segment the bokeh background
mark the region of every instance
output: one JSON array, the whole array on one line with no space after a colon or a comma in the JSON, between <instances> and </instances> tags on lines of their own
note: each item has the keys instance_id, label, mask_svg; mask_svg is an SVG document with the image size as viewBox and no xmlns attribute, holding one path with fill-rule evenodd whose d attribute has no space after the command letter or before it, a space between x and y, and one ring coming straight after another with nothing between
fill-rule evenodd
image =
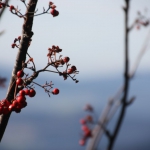
<instances>
[{"instance_id":1,"label":"bokeh background","mask_svg":"<svg viewBox=\"0 0 150 150\"><path fill-rule=\"evenodd\" d=\"M57 45L63 49L61 55L70 57L70 63L77 66L77 69L81 72L76 76L80 83L76 84L70 79L64 80L58 75L50 73L43 73L35 80L39 83L43 84L47 81L53 81L55 87L60 88L60 94L57 96L53 95L49 98L47 94L39 87L35 86L37 93L35 97L27 99L28 105L20 114L12 113L4 136L0 146L0 150L25 150L34 149L39 150L43 149L48 150L81 150L86 148L78 145L81 135L81 128L79 120L87 115L82 108L89 102L94 108L97 116L99 116L110 97L114 95L123 82L124 50L124 13L122 9L124 5L124 0L104 0L84 0L80 1L72 0L55 0L54 2L59 12L59 16L54 18L49 13L35 18L33 28L34 35L32 39L32 43L29 49L29 53L34 59L37 68L41 69L47 64L47 49L53 45ZM127 110L126 116L115 144L114 150L150 150L150 120L149 116L150 112L150 68L150 47L149 45L146 52L143 57L136 74L130 85L130 92L129 97L136 96L136 100ZM0 88L0 99L5 98L10 77L17 53L17 49L12 49L11 46L15 37L21 36L23 20L11 14L8 7L0 21L0 30L5 30L5 32L0 38L0 76L7 78L6 88ZM130 34L130 67L132 67L149 31L149 27L145 28L141 27L139 31L135 27ZM150 0L132 0L130 8L129 24L132 24L137 15L137 11L141 11L145 15L150 18ZM39 0L37 7L38 13L42 12L43 7L47 8L49 0ZM9 4L17 5L23 13L26 7L18 0L10 0ZM103 139L99 146L99 150L104 150L107 144L107 140ZM110 128L115 124L115 117L109 124Z\"/></svg>"}]
</instances>

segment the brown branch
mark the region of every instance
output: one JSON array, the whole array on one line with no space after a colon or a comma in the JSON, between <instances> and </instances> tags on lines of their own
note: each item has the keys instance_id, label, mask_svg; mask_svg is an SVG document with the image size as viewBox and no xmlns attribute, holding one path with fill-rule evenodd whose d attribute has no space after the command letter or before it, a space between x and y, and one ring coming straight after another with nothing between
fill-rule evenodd
<instances>
[{"instance_id":1,"label":"brown branch","mask_svg":"<svg viewBox=\"0 0 150 150\"><path fill-rule=\"evenodd\" d=\"M13 71L12 72L12 76L10 82L10 83L6 97L6 99L10 101L12 100L14 96L15 86L17 84L14 84L11 88L11 86L15 81L15 76L17 72L18 71L22 69L22 62L25 62L26 58L27 51L28 49L28 45L33 34L32 30L33 20L33 16L32 16L27 12L34 12L36 7L37 1L39 0L29 0L28 7L26 11L26 19L24 21L22 32L22 36L19 50L17 55L16 60ZM5 115L1 115L0 118L0 141L1 141L7 125L9 118L11 114L10 112L9 114Z\"/></svg>"},{"instance_id":2,"label":"brown branch","mask_svg":"<svg viewBox=\"0 0 150 150\"><path fill-rule=\"evenodd\" d=\"M129 57L128 55L129 55L128 43L129 37L128 39L129 34L128 25L128 19L129 5L129 1L131 0L125 0L126 6L125 10L124 8L125 14L125 66L124 81L124 93L123 97L121 101L122 102L122 106L118 120L116 124L116 126L112 135L111 139L109 141L108 148L106 149L111 150L112 150L115 140L117 136L123 120L124 118L127 106L126 104L127 100L128 93L129 87L129 81L130 79L128 75L129 75L129 59L128 61Z\"/></svg>"}]
</instances>

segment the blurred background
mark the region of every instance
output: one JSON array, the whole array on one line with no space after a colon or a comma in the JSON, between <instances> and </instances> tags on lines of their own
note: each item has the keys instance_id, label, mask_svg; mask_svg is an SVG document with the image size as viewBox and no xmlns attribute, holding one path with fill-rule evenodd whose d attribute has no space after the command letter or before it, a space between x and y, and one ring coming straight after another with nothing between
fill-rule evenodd
<instances>
[{"instance_id":1,"label":"blurred background","mask_svg":"<svg viewBox=\"0 0 150 150\"><path fill-rule=\"evenodd\" d=\"M49 14L42 15L35 18L33 28L34 35L28 52L34 59L37 69L43 68L47 63L47 49L53 45L57 45L63 49L61 55L70 57L70 63L76 66L80 72L76 77L80 82L76 84L70 79L64 80L58 75L51 73L46 73L40 74L36 81L42 85L47 81L53 81L55 87L60 88L60 95L51 95L50 99L47 94L39 87L35 86L37 94L34 98L27 98L28 105L20 114L12 113L4 136L0 146L0 150L25 150L34 149L39 150L43 149L58 150L81 150L86 148L79 146L78 142L81 137L81 127L79 120L87 115L82 108L89 102L94 108L97 116L101 113L109 98L115 94L123 82L124 64L124 13L122 9L124 5L124 0L104 0L88 0L84 1L68 0L55 0L54 2L59 12L59 16L54 18ZM150 120L149 116L150 98L150 58L150 45L147 50L141 61L137 72L130 85L130 92L129 97L136 96L136 100L127 110L125 118L114 147L114 150L150 150ZM21 35L23 20L10 13L8 7L0 21L0 31L5 30L4 34L0 38L0 77L7 77L6 88L0 88L0 99L5 98L9 81L16 57L17 49L12 49L11 46L15 38ZM130 67L131 69L150 29L149 27L146 28L142 27L140 29L134 28L130 34L129 42L130 52ZM131 0L129 23L131 25L137 16L137 12L140 11L145 15L150 18L150 0ZM19 8L22 12L26 11L24 5L18 0L10 0L9 4ZM39 0L37 7L39 13L43 11L43 6L47 10L49 0ZM99 146L99 150L104 150L107 144L107 140L103 139ZM115 122L115 117L109 124L110 128Z\"/></svg>"}]
</instances>

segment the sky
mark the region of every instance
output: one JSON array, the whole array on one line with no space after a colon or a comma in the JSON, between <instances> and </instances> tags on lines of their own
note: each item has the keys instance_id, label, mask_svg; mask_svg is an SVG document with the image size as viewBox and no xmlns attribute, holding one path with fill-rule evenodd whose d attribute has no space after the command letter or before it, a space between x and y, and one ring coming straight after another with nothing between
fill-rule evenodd
<instances>
[{"instance_id":1,"label":"sky","mask_svg":"<svg viewBox=\"0 0 150 150\"><path fill-rule=\"evenodd\" d=\"M112 1L108 0L104 1L100 0L88 0L84 1L66 0L63 1L55 0L54 3L57 7L57 9L60 13L58 17L53 17L49 14L42 15L35 18L33 28L34 35L32 39L33 40L28 52L34 59L36 64L39 69L46 65L47 61L46 54L47 56L47 49L53 45L57 45L63 49L61 55L70 57L70 64L75 65L80 72L79 77L83 79L84 78L97 77L116 76L116 74L122 75L123 71L124 61L124 13L122 7L125 5L123 0L118 0ZM20 35L21 35L23 20L14 15L10 13L9 9L7 9L4 16L0 22L0 29L5 31L5 33L1 39L0 38L2 55L0 55L0 61L1 65L5 65L10 68L12 68L14 64L17 49L12 49L11 45L14 39ZM138 54L147 35L149 29L141 27L141 30L134 29L130 34L130 66L132 66ZM140 11L144 13L144 9L149 5L149 0L132 0L130 9L129 24L131 25L134 21L137 15L137 11ZM149 67L149 55L150 51L147 51L143 58L142 63L141 61L140 69L146 71ZM42 12L44 6L46 10L49 0L40 0L37 5L38 13ZM11 0L9 4L13 4L16 8L18 6L21 11L24 12L24 5L18 0ZM150 11L148 11L147 16L150 16Z\"/></svg>"}]
</instances>

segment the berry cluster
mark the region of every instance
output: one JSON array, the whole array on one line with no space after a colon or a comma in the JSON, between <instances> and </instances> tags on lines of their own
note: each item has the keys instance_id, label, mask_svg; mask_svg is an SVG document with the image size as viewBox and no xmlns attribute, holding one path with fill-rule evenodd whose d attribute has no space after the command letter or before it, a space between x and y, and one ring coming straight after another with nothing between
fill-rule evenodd
<instances>
[{"instance_id":1,"label":"berry cluster","mask_svg":"<svg viewBox=\"0 0 150 150\"><path fill-rule=\"evenodd\" d=\"M138 29L139 29L143 26L144 27L146 27L150 25L150 18L149 18L146 16L147 12L147 10L144 11L146 12L142 12L138 11L137 13L137 17L134 22L132 26L130 27L133 28L134 26ZM129 29L130 29L130 28L129 27Z\"/></svg>"},{"instance_id":2,"label":"berry cluster","mask_svg":"<svg viewBox=\"0 0 150 150\"><path fill-rule=\"evenodd\" d=\"M58 47L60 46L57 46L53 45L52 48L48 48L48 55L47 53L48 60L48 64L51 65L55 67L60 76L64 76L63 77L65 81L68 77L71 77L76 83L80 82L74 78L77 73L78 75L79 70L78 72L76 66L74 66L74 65L70 67L70 64L68 63L70 60L70 58L66 56L67 57L62 58L61 54L59 57L59 59L56 59L56 53L58 53L62 51L63 50ZM58 68L64 66L62 65L66 65L65 69L66 67L66 69L62 71L58 70ZM71 74L74 74L72 77Z\"/></svg>"},{"instance_id":3,"label":"berry cluster","mask_svg":"<svg viewBox=\"0 0 150 150\"><path fill-rule=\"evenodd\" d=\"M60 46L54 46L54 45L50 48L48 48L48 53L47 55L48 59L48 63L44 68L37 71L36 68L33 58L27 53L27 54L29 58L26 62L22 62L22 69L17 72L15 76L14 75L15 80L12 86L11 86L12 88L15 84L15 91L13 100L10 101L6 100L2 100L1 103L1 114L6 114L12 111L19 112L21 111L21 109L27 106L26 97L26 96L33 97L36 95L36 91L34 90L33 85L37 85L44 89L46 93L50 96L50 94L56 95L59 94L59 90L58 88L54 88L52 91L53 86L52 82L48 83L47 81L44 85L40 85L39 83L34 82L34 79L38 77L39 73L47 71L49 72L58 73L61 77L62 75L65 81L69 76L73 81L75 81L77 84L78 80L75 79L75 76L78 72L76 66L71 66L67 63L71 60L70 59L69 57L64 57L63 59L61 54L59 57L59 59L56 58L56 54L61 52L63 50L58 47ZM19 48L20 46L21 36L18 36L18 38L15 38L13 44L10 46L13 48ZM24 72L26 68L32 71L34 73L31 75L27 74ZM65 70L61 71L58 69L61 68L65 65ZM51 66L57 71L47 69ZM29 45L30 45L32 40L30 38L30 42ZM32 63L32 67L28 65ZM75 74L72 76L70 75ZM16 43L19 42L18 44Z\"/></svg>"},{"instance_id":4,"label":"berry cluster","mask_svg":"<svg viewBox=\"0 0 150 150\"><path fill-rule=\"evenodd\" d=\"M45 10L44 6L43 8L43 12L38 14L35 14L37 11L31 14L32 15L36 16L41 15L47 13L49 13L54 17L55 17L59 15L59 12L55 9L56 7L53 2L49 2L49 6L47 10ZM23 15L17 7L16 8L12 5L9 5L5 3L1 2L0 3L0 9L5 7L9 7L10 12L13 14L17 15L18 17L26 19L26 14ZM23 2L26 8L28 6L25 1L26 0L21 0L21 2ZM51 9L50 12L49 11L49 9Z\"/></svg>"},{"instance_id":5,"label":"berry cluster","mask_svg":"<svg viewBox=\"0 0 150 150\"><path fill-rule=\"evenodd\" d=\"M85 145L88 138L92 137L92 130L90 129L92 124L93 124L93 117L91 115L87 115L86 117L80 120L81 127L82 133L82 137L79 141L79 143L82 147L83 146ZM91 105L87 104L85 108L84 109L85 111L89 111L90 113L93 112L93 109Z\"/></svg>"},{"instance_id":6,"label":"berry cluster","mask_svg":"<svg viewBox=\"0 0 150 150\"><path fill-rule=\"evenodd\" d=\"M21 109L26 107L27 106L26 97L26 96L33 97L36 95L36 91L32 88L28 86L26 86L25 81L26 79L21 78L23 77L25 73L24 74L23 70L21 70L17 72L16 79L16 89L18 90L18 94L16 95L15 93L14 99L10 102L6 99L0 101L0 115L3 114L8 114L10 112L15 111L17 113L21 112ZM59 89L56 88L55 87L51 93L55 95L59 94ZM26 88L21 88L24 87Z\"/></svg>"},{"instance_id":7,"label":"berry cluster","mask_svg":"<svg viewBox=\"0 0 150 150\"><path fill-rule=\"evenodd\" d=\"M51 13L53 17L55 17L59 15L59 13L55 8L57 7L52 3L54 2L49 2L49 7L51 8L50 13Z\"/></svg>"}]
</instances>

